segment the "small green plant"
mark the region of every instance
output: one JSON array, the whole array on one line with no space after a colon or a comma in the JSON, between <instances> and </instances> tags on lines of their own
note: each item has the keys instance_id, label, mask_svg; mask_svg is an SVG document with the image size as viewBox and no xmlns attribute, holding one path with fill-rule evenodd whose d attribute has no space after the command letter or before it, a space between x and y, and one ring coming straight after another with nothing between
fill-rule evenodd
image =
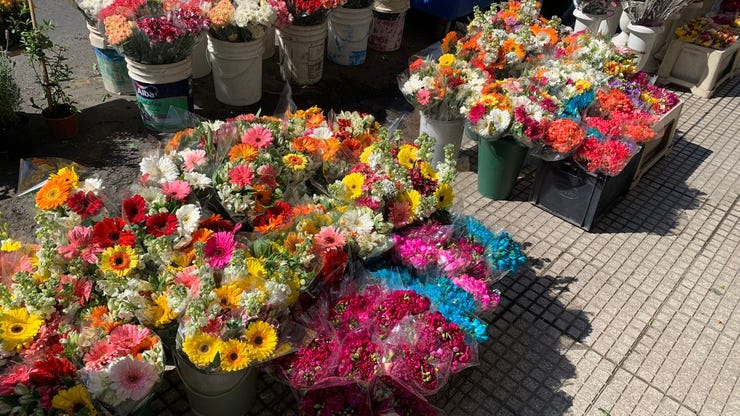
<instances>
[{"instance_id":1,"label":"small green plant","mask_svg":"<svg viewBox=\"0 0 740 416\"><path fill-rule=\"evenodd\" d=\"M14 64L5 51L0 51L0 126L14 126L18 123L20 118L17 113L20 107L21 101L20 89L18 86L14 77Z\"/></svg>"},{"instance_id":2,"label":"small green plant","mask_svg":"<svg viewBox=\"0 0 740 416\"><path fill-rule=\"evenodd\" d=\"M35 108L44 110L45 114L50 117L66 115L77 110L71 97L67 94L65 84L73 79L71 67L67 63L65 53L67 49L61 45L55 45L48 35L49 31L53 30L54 26L51 21L45 21L33 29L21 33L21 40L37 80L42 87L45 104L45 108L31 98L31 105Z\"/></svg>"}]
</instances>

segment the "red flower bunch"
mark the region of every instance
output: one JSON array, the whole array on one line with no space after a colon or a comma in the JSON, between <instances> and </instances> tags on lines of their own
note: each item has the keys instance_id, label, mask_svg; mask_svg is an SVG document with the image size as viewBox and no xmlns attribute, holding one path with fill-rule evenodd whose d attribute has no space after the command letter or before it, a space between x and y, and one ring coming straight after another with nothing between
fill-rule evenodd
<instances>
[{"instance_id":1,"label":"red flower bunch","mask_svg":"<svg viewBox=\"0 0 740 416\"><path fill-rule=\"evenodd\" d=\"M602 173L609 176L615 176L622 172L622 171L629 161L633 154L633 147L627 143L619 140L610 140L600 141L594 137L589 137L585 139L583 144L578 150L574 156L575 160L582 164L590 173Z\"/></svg>"},{"instance_id":2,"label":"red flower bunch","mask_svg":"<svg viewBox=\"0 0 740 416\"><path fill-rule=\"evenodd\" d=\"M362 415L368 415L372 414L368 393L365 389L356 383L350 382L351 383L337 384L327 383L329 386L320 386L309 389L299 403L300 414L308 416L341 415L347 415L351 414Z\"/></svg>"},{"instance_id":3,"label":"red flower bunch","mask_svg":"<svg viewBox=\"0 0 740 416\"><path fill-rule=\"evenodd\" d=\"M550 123L545 134L545 144L551 147L556 151L560 153L566 153L572 150L581 144L585 138L585 132L575 121L564 118L559 118Z\"/></svg>"},{"instance_id":4,"label":"red flower bunch","mask_svg":"<svg viewBox=\"0 0 740 416\"><path fill-rule=\"evenodd\" d=\"M342 348L339 357L339 361L337 369L337 375L359 381L367 382L379 373L380 368L379 364L381 351L380 346L373 340L371 332L366 329L360 331L348 333L342 341Z\"/></svg>"},{"instance_id":5,"label":"red flower bunch","mask_svg":"<svg viewBox=\"0 0 740 416\"><path fill-rule=\"evenodd\" d=\"M375 319L376 324L378 325L381 336L386 334L399 322L404 318L411 315L417 315L429 310L430 306L429 299L418 294L412 290L399 290L386 295L371 314Z\"/></svg>"},{"instance_id":6,"label":"red flower bunch","mask_svg":"<svg viewBox=\"0 0 740 416\"><path fill-rule=\"evenodd\" d=\"M596 110L605 116L614 113L629 113L635 110L635 106L634 105L626 94L620 90L616 89L603 90L603 89L596 92Z\"/></svg>"}]
</instances>

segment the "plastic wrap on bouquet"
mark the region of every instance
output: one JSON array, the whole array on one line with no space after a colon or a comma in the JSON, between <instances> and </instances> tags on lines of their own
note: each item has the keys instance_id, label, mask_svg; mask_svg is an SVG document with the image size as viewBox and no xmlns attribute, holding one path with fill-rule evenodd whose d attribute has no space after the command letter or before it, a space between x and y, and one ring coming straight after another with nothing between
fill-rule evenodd
<instances>
[{"instance_id":1,"label":"plastic wrap on bouquet","mask_svg":"<svg viewBox=\"0 0 740 416\"><path fill-rule=\"evenodd\" d=\"M602 174L608 176L614 176L619 175L629 162L633 156L639 152L640 146L632 142L628 141L612 139L600 140L593 137L587 137L583 144L573 156L576 163L588 172Z\"/></svg>"},{"instance_id":2,"label":"plastic wrap on bouquet","mask_svg":"<svg viewBox=\"0 0 740 416\"><path fill-rule=\"evenodd\" d=\"M378 414L383 415L413 415L440 416L444 414L442 410L437 408L430 404L425 398L391 376L385 375L375 380L371 387L371 397L374 411Z\"/></svg>"},{"instance_id":3,"label":"plastic wrap on bouquet","mask_svg":"<svg viewBox=\"0 0 740 416\"><path fill-rule=\"evenodd\" d=\"M370 399L367 389L359 384L342 378L338 378L334 379L330 378L325 380L319 384L313 386L302 395L298 405L300 414L307 416L317 416L351 414L366 415L372 414Z\"/></svg>"}]
</instances>

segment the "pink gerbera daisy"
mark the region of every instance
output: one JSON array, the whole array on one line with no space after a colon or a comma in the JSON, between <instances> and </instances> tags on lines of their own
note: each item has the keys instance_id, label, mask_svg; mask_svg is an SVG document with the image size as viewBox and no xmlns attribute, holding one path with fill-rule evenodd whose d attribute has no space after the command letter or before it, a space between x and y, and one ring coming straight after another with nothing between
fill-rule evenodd
<instances>
[{"instance_id":1,"label":"pink gerbera daisy","mask_svg":"<svg viewBox=\"0 0 740 416\"><path fill-rule=\"evenodd\" d=\"M254 177L254 172L249 166L245 165L239 165L229 170L229 182L241 188L251 185Z\"/></svg>"},{"instance_id":2,"label":"pink gerbera daisy","mask_svg":"<svg viewBox=\"0 0 740 416\"><path fill-rule=\"evenodd\" d=\"M149 394L159 377L157 370L152 364L130 357L126 357L117 362L111 367L110 374L111 386L121 399L130 399L136 401L141 400Z\"/></svg>"},{"instance_id":3,"label":"pink gerbera daisy","mask_svg":"<svg viewBox=\"0 0 740 416\"><path fill-rule=\"evenodd\" d=\"M85 364L85 368L91 370L99 370L110 364L117 355L119 351L116 345L112 344L109 340L105 339L95 343L85 355L83 358Z\"/></svg>"},{"instance_id":4,"label":"pink gerbera daisy","mask_svg":"<svg viewBox=\"0 0 740 416\"><path fill-rule=\"evenodd\" d=\"M150 330L144 327L131 324L125 324L119 326L112 330L108 339L108 342L116 346L123 351L128 351L139 345L143 341L150 335Z\"/></svg>"},{"instance_id":5,"label":"pink gerbera daisy","mask_svg":"<svg viewBox=\"0 0 740 416\"><path fill-rule=\"evenodd\" d=\"M6 371L2 378L0 378L0 396L12 395L17 385L18 384L30 385L29 384L30 375L33 369L33 367L21 364L13 366L10 371Z\"/></svg>"},{"instance_id":6,"label":"pink gerbera daisy","mask_svg":"<svg viewBox=\"0 0 740 416\"><path fill-rule=\"evenodd\" d=\"M191 172L197 167L207 164L206 153L203 149L188 149L183 151L179 153L183 159L184 172Z\"/></svg>"},{"instance_id":7,"label":"pink gerbera daisy","mask_svg":"<svg viewBox=\"0 0 740 416\"><path fill-rule=\"evenodd\" d=\"M416 97L417 101L422 105L428 105L431 100L431 95L429 91L425 89L421 89L417 92Z\"/></svg>"},{"instance_id":8,"label":"pink gerbera daisy","mask_svg":"<svg viewBox=\"0 0 740 416\"><path fill-rule=\"evenodd\" d=\"M189 183L185 181L181 180L174 180L176 181L167 182L162 184L161 188L164 195L172 199L179 201L183 201L189 196L192 191Z\"/></svg>"},{"instance_id":9,"label":"pink gerbera daisy","mask_svg":"<svg viewBox=\"0 0 740 416\"><path fill-rule=\"evenodd\" d=\"M93 233L91 228L80 226L74 226L67 234L69 244L58 247L57 250L64 259L70 260L79 255L79 251L92 243Z\"/></svg>"},{"instance_id":10,"label":"pink gerbera daisy","mask_svg":"<svg viewBox=\"0 0 740 416\"><path fill-rule=\"evenodd\" d=\"M205 255L208 260L211 267L222 269L228 265L236 245L233 233L229 232L217 232L207 241L204 250Z\"/></svg>"},{"instance_id":11,"label":"pink gerbera daisy","mask_svg":"<svg viewBox=\"0 0 740 416\"><path fill-rule=\"evenodd\" d=\"M314 241L320 250L330 250L335 248L339 248L343 247L346 243L346 239L344 235L339 232L335 227L331 226L327 226L322 228L320 232L314 237Z\"/></svg>"},{"instance_id":12,"label":"pink gerbera daisy","mask_svg":"<svg viewBox=\"0 0 740 416\"><path fill-rule=\"evenodd\" d=\"M247 130L242 138L242 143L248 144L257 148L262 148L270 145L273 140L273 136L271 131L261 126L257 125Z\"/></svg>"},{"instance_id":13,"label":"pink gerbera daisy","mask_svg":"<svg viewBox=\"0 0 740 416\"><path fill-rule=\"evenodd\" d=\"M85 279L76 277L69 275L63 275L60 277L59 288L59 293L63 293L62 291L64 286L68 285L73 288L73 294L78 300L80 306L82 306L89 300L93 286L92 281Z\"/></svg>"},{"instance_id":14,"label":"pink gerbera daisy","mask_svg":"<svg viewBox=\"0 0 740 416\"><path fill-rule=\"evenodd\" d=\"M12 283L12 279L15 274L24 271L29 272L33 272L34 268L29 256L21 251L14 251L12 252L0 252L0 282L10 287Z\"/></svg>"},{"instance_id":15,"label":"pink gerbera daisy","mask_svg":"<svg viewBox=\"0 0 740 416\"><path fill-rule=\"evenodd\" d=\"M200 289L200 280L197 275L194 274L195 267L191 266L183 269L177 273L174 283L182 285L186 287L189 295L194 295L198 293Z\"/></svg>"}]
</instances>

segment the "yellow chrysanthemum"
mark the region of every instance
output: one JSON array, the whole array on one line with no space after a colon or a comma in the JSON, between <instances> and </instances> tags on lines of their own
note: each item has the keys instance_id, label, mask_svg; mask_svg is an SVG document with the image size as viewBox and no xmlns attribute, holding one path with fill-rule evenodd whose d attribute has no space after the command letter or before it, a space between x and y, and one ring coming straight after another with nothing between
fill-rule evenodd
<instances>
[{"instance_id":1,"label":"yellow chrysanthemum","mask_svg":"<svg viewBox=\"0 0 740 416\"><path fill-rule=\"evenodd\" d=\"M582 92L591 89L592 85L590 81L581 79L575 82L575 87L577 91Z\"/></svg>"},{"instance_id":2,"label":"yellow chrysanthemum","mask_svg":"<svg viewBox=\"0 0 740 416\"><path fill-rule=\"evenodd\" d=\"M451 66L455 61L455 56L452 54L443 54L439 59L438 61L440 66Z\"/></svg>"},{"instance_id":3,"label":"yellow chrysanthemum","mask_svg":"<svg viewBox=\"0 0 740 416\"><path fill-rule=\"evenodd\" d=\"M295 171L299 171L304 170L307 166L308 162L306 157L300 154L292 153L283 156L283 161L291 170Z\"/></svg>"},{"instance_id":4,"label":"yellow chrysanthemum","mask_svg":"<svg viewBox=\"0 0 740 416\"><path fill-rule=\"evenodd\" d=\"M218 298L220 305L222 309L233 309L238 307L238 303L241 297L242 291L243 293L243 288L236 284L230 284L214 289L214 292Z\"/></svg>"},{"instance_id":5,"label":"yellow chrysanthemum","mask_svg":"<svg viewBox=\"0 0 740 416\"><path fill-rule=\"evenodd\" d=\"M75 171L73 166L69 166L71 167L66 167L62 168L55 174L50 174L50 179L57 179L63 181L69 185L73 188L77 188L79 180L78 176Z\"/></svg>"},{"instance_id":6,"label":"yellow chrysanthemum","mask_svg":"<svg viewBox=\"0 0 740 416\"><path fill-rule=\"evenodd\" d=\"M84 409L88 410L86 414L93 416L97 414L88 391L83 385L78 384L71 388L59 391L52 399L52 408L60 410L66 414L73 416Z\"/></svg>"},{"instance_id":7,"label":"yellow chrysanthemum","mask_svg":"<svg viewBox=\"0 0 740 416\"><path fill-rule=\"evenodd\" d=\"M201 333L198 333L194 335L186 337L183 342L182 347L183 352L187 355L191 362L198 366L205 367L209 365L214 361L216 356L221 350L223 342L219 338Z\"/></svg>"},{"instance_id":8,"label":"yellow chrysanthemum","mask_svg":"<svg viewBox=\"0 0 740 416\"><path fill-rule=\"evenodd\" d=\"M374 150L373 144L364 148L359 158L361 162L366 164L369 163L369 159L372 154Z\"/></svg>"},{"instance_id":9,"label":"yellow chrysanthemum","mask_svg":"<svg viewBox=\"0 0 740 416\"><path fill-rule=\"evenodd\" d=\"M4 239L6 240L2 240L2 242L0 245L0 251L7 252L11 252L19 250L22 246L22 243L18 241L11 239Z\"/></svg>"},{"instance_id":10,"label":"yellow chrysanthemum","mask_svg":"<svg viewBox=\"0 0 740 416\"><path fill-rule=\"evenodd\" d=\"M63 179L50 179L40 188L35 197L36 205L40 210L51 210L56 209L64 205L66 202L72 189L72 187Z\"/></svg>"},{"instance_id":11,"label":"yellow chrysanthemum","mask_svg":"<svg viewBox=\"0 0 740 416\"><path fill-rule=\"evenodd\" d=\"M438 175L436 171L429 162L423 161L420 166L420 170L423 176L428 179L432 180L436 180L438 179Z\"/></svg>"},{"instance_id":12,"label":"yellow chrysanthemum","mask_svg":"<svg viewBox=\"0 0 740 416\"><path fill-rule=\"evenodd\" d=\"M19 351L32 341L45 321L39 316L31 314L24 308L14 308L0 312L0 341L2 341L2 348L6 351Z\"/></svg>"},{"instance_id":13,"label":"yellow chrysanthemum","mask_svg":"<svg viewBox=\"0 0 740 416\"><path fill-rule=\"evenodd\" d=\"M454 199L454 194L452 186L446 183L441 183L434 193L434 195L437 200L436 209L444 209L450 206Z\"/></svg>"},{"instance_id":14,"label":"yellow chrysanthemum","mask_svg":"<svg viewBox=\"0 0 740 416\"><path fill-rule=\"evenodd\" d=\"M418 208L421 201L421 195L418 191L411 189L413 190L407 190L400 194L400 200L403 202L408 202L409 204L411 213L415 216Z\"/></svg>"},{"instance_id":15,"label":"yellow chrysanthemum","mask_svg":"<svg viewBox=\"0 0 740 416\"><path fill-rule=\"evenodd\" d=\"M415 147L407 144L403 144L399 149L397 156L398 161L400 165L407 169L412 169L418 159L418 149Z\"/></svg>"},{"instance_id":16,"label":"yellow chrysanthemum","mask_svg":"<svg viewBox=\"0 0 740 416\"><path fill-rule=\"evenodd\" d=\"M154 295L152 299L153 303L146 312L146 319L155 327L161 327L170 323L177 317L177 314L170 308L165 294Z\"/></svg>"},{"instance_id":17,"label":"yellow chrysanthemum","mask_svg":"<svg viewBox=\"0 0 740 416\"><path fill-rule=\"evenodd\" d=\"M276 348L278 339L276 330L269 324L263 321L253 321L247 328L244 335L247 343L254 357L257 361L262 361L271 357Z\"/></svg>"},{"instance_id":18,"label":"yellow chrysanthemum","mask_svg":"<svg viewBox=\"0 0 740 416\"><path fill-rule=\"evenodd\" d=\"M236 339L230 339L222 344L222 348L220 354L220 366L221 370L229 372L232 371L238 371L248 367L253 359L252 355L250 353L248 345L245 343Z\"/></svg>"},{"instance_id":19,"label":"yellow chrysanthemum","mask_svg":"<svg viewBox=\"0 0 740 416\"><path fill-rule=\"evenodd\" d=\"M361 173L355 172L349 174L345 176L342 180L347 190L347 194L350 199L354 200L361 196L362 192L362 185L364 184L365 178Z\"/></svg>"},{"instance_id":20,"label":"yellow chrysanthemum","mask_svg":"<svg viewBox=\"0 0 740 416\"><path fill-rule=\"evenodd\" d=\"M125 277L129 275L131 271L138 266L138 256L132 247L125 246L120 246L108 247L101 255L100 268L103 272L110 272L119 277Z\"/></svg>"}]
</instances>

